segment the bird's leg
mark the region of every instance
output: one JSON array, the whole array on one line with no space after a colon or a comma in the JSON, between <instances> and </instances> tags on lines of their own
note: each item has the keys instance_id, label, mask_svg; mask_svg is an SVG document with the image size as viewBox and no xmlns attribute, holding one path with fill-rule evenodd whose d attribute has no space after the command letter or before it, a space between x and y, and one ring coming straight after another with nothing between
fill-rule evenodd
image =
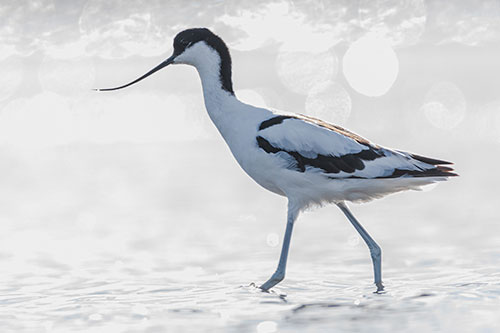
<instances>
[{"instance_id":1,"label":"bird's leg","mask_svg":"<svg viewBox=\"0 0 500 333\"><path fill-rule=\"evenodd\" d=\"M289 203L288 207L287 220L287 224L284 238L281 252L278 266L276 270L272 276L263 284L259 287L264 291L268 290L283 280L285 276L286 267L289 248L293 227L295 221L298 215L298 210Z\"/></svg>"},{"instance_id":2,"label":"bird's leg","mask_svg":"<svg viewBox=\"0 0 500 333\"><path fill-rule=\"evenodd\" d=\"M378 245L352 214L344 202L337 203L337 205L343 212L361 236L369 248L373 264L374 270L374 278L375 284L377 288L377 292L383 291L384 287L382 283L381 274L381 249Z\"/></svg>"}]
</instances>

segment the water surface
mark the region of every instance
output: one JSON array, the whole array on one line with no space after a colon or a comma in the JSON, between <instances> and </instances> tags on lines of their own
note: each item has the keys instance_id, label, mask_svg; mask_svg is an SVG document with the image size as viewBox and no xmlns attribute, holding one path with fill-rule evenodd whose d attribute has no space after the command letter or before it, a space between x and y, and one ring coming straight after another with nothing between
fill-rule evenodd
<instances>
[{"instance_id":1,"label":"water surface","mask_svg":"<svg viewBox=\"0 0 500 333\"><path fill-rule=\"evenodd\" d=\"M352 210L383 248L383 277L386 293L374 294L370 257L365 246L337 207L327 207L300 215L293 238L286 279L268 294L254 287L269 277L277 263L284 226L286 202L253 184L231 160L224 147L208 149L207 143L153 146L88 146L70 150L60 149L24 153L23 158L33 161L30 165L21 163L22 159L4 151L6 164L19 164L4 179L0 260L2 268L0 294L0 325L5 332L162 332L215 331L242 332L401 331L468 331L491 332L499 329L500 260L498 226L491 203L467 205L467 197L456 191L466 180L462 177L425 192L407 192L365 205L353 205ZM486 187L472 187L470 196L484 193ZM217 168L210 167L210 158L220 161ZM200 168L210 170L211 176L197 173ZM173 156L185 164L168 163ZM196 157L188 153L196 147L200 150Z\"/></svg>"}]
</instances>

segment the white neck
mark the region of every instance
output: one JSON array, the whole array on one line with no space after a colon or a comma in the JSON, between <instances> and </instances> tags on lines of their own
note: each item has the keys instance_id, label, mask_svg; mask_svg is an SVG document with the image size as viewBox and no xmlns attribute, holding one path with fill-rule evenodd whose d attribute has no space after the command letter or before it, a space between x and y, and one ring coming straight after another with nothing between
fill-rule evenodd
<instances>
[{"instance_id":1,"label":"white neck","mask_svg":"<svg viewBox=\"0 0 500 333\"><path fill-rule=\"evenodd\" d=\"M184 63L194 66L198 71L202 84L205 103L206 108L209 115L212 120L222 134L224 125L222 118L229 118L227 113L235 109L230 106L239 103L235 96L226 90L222 88L222 84L220 74L220 68L221 60L218 52L209 46L204 42L199 42L186 50L176 58L176 63Z\"/></svg>"},{"instance_id":2,"label":"white neck","mask_svg":"<svg viewBox=\"0 0 500 333\"><path fill-rule=\"evenodd\" d=\"M224 106L236 100L235 96L222 88L222 85L220 79L219 65L212 65L204 62L202 65L196 67L200 77L202 85L205 104L208 113L215 124L217 120L226 111Z\"/></svg>"}]
</instances>

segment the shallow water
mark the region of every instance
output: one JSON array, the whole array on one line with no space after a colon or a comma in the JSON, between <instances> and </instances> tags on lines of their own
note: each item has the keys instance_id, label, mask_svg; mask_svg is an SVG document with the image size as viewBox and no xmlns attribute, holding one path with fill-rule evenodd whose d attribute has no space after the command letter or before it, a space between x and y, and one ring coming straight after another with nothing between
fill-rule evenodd
<instances>
[{"instance_id":1,"label":"shallow water","mask_svg":"<svg viewBox=\"0 0 500 333\"><path fill-rule=\"evenodd\" d=\"M472 1L251 1L197 1L42 0L0 2L0 241L0 332L9 332L355 332L500 332L500 222L498 210L500 127L499 2L495 0ZM174 65L127 89L105 94L90 89L118 86L137 78L172 54L172 38L183 28L207 26L226 41L232 54L235 93L243 102L306 114L341 125L379 144L454 162L460 177L423 192L400 193L366 205L351 205L352 211L382 248L385 293L374 294L370 256L363 242L336 206L302 213L294 229L286 279L268 294L255 287L268 280L277 265L285 222L286 200L260 188L241 171L205 112L199 79L194 69Z\"/></svg>"},{"instance_id":2,"label":"shallow water","mask_svg":"<svg viewBox=\"0 0 500 333\"><path fill-rule=\"evenodd\" d=\"M464 187L465 177L443 184L430 191L404 193L364 205L352 205L352 210L383 248L383 274L386 292L375 295L369 253L339 209L328 207L302 214L294 232L286 279L268 294L254 287L269 277L276 265L285 224L285 200L264 191L250 181L231 160L225 148L214 143L172 145L87 146L12 154L2 151L6 165L19 165L17 170L10 168L4 179L0 256L0 326L3 332L151 332L222 331L233 332L410 331L464 331L492 332L500 329L500 273L499 228L491 201L468 206L469 199L487 191L484 186L470 187L469 194L458 193L457 188ZM184 161L184 165L165 163L172 155ZM195 174L200 167L210 171L211 177ZM196 157L187 153L196 146L200 150ZM216 167L209 167L210 156L215 162ZM26 180L27 168L33 171Z\"/></svg>"}]
</instances>

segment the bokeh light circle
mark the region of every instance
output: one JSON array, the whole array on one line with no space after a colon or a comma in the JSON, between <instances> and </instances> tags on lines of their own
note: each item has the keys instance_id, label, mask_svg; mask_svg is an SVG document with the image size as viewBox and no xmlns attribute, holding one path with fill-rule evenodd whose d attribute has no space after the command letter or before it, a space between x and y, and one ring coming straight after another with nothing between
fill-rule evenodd
<instances>
[{"instance_id":1,"label":"bokeh light circle","mask_svg":"<svg viewBox=\"0 0 500 333\"><path fill-rule=\"evenodd\" d=\"M440 82L433 85L427 93L425 97L424 102L421 109L424 113L427 120L435 127L440 129L449 130L455 127L464 119L466 111L466 101L460 89L454 83L448 82Z\"/></svg>"},{"instance_id":2,"label":"bokeh light circle","mask_svg":"<svg viewBox=\"0 0 500 333\"><path fill-rule=\"evenodd\" d=\"M273 321L262 321L264 322L260 322L257 326L257 332L260 333L272 333L277 332L277 323Z\"/></svg>"},{"instance_id":3,"label":"bokeh light circle","mask_svg":"<svg viewBox=\"0 0 500 333\"><path fill-rule=\"evenodd\" d=\"M275 247L279 245L280 241L278 234L274 233L269 233L266 238L266 244L271 247Z\"/></svg>"},{"instance_id":4,"label":"bokeh light circle","mask_svg":"<svg viewBox=\"0 0 500 333\"><path fill-rule=\"evenodd\" d=\"M390 44L385 40L372 35L366 35L350 45L343 58L343 73L351 87L358 92L367 96L375 97L384 95L389 91L396 79L399 71L399 61L396 54Z\"/></svg>"}]
</instances>

